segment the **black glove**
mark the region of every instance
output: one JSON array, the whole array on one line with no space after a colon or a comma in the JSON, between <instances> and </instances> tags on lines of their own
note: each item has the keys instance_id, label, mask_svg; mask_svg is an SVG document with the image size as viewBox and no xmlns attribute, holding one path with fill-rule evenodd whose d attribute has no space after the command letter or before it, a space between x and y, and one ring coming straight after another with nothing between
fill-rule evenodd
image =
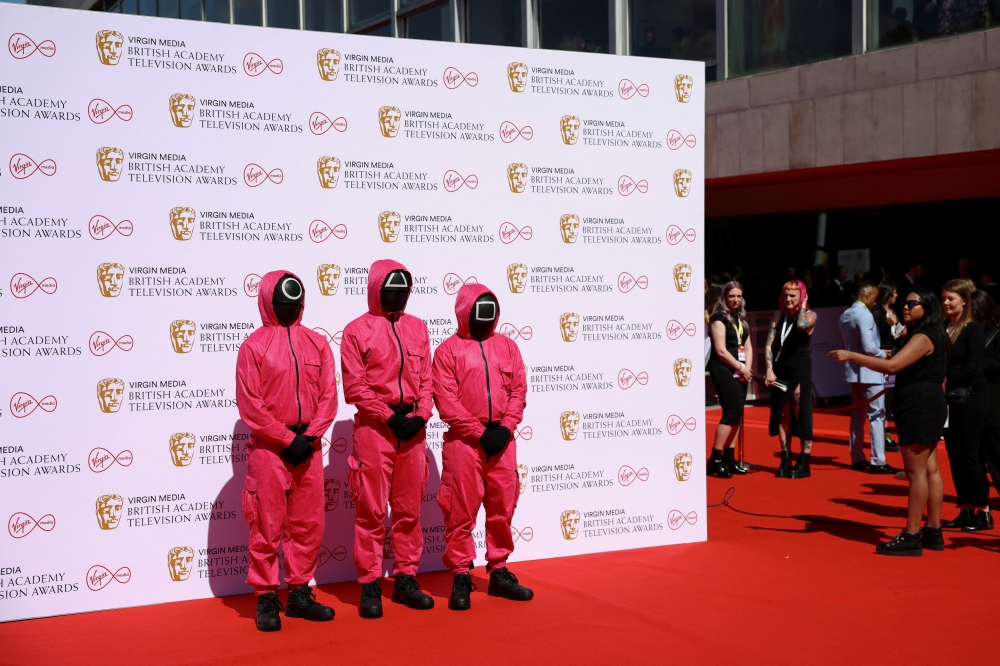
<instances>
[{"instance_id":1,"label":"black glove","mask_svg":"<svg viewBox=\"0 0 1000 666\"><path fill-rule=\"evenodd\" d=\"M287 463L295 467L307 461L310 456L315 452L312 442L318 438L313 436L296 435L292 443L282 452L281 456Z\"/></svg>"},{"instance_id":2,"label":"black glove","mask_svg":"<svg viewBox=\"0 0 1000 666\"><path fill-rule=\"evenodd\" d=\"M511 436L511 431L505 427L500 426L492 430L487 430L480 438L479 442L488 458L496 456L502 452L506 446Z\"/></svg>"},{"instance_id":3,"label":"black glove","mask_svg":"<svg viewBox=\"0 0 1000 666\"><path fill-rule=\"evenodd\" d=\"M418 416L412 416L404 419L405 423L400 428L397 435L401 441L408 441L417 436L424 427L426 423L424 419Z\"/></svg>"},{"instance_id":4,"label":"black glove","mask_svg":"<svg viewBox=\"0 0 1000 666\"><path fill-rule=\"evenodd\" d=\"M397 438L403 439L402 434L406 426L406 422L410 419L403 415L394 413L387 421L387 424Z\"/></svg>"}]
</instances>

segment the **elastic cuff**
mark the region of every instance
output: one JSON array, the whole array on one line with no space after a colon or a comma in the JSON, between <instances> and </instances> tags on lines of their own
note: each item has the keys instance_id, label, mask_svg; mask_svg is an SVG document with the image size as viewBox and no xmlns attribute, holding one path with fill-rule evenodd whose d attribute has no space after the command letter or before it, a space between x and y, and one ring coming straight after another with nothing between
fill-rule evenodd
<instances>
[{"instance_id":1,"label":"elastic cuff","mask_svg":"<svg viewBox=\"0 0 1000 666\"><path fill-rule=\"evenodd\" d=\"M374 574L368 573L363 576L358 576L358 581L361 585L372 583L381 578L381 574L379 573Z\"/></svg>"},{"instance_id":2,"label":"elastic cuff","mask_svg":"<svg viewBox=\"0 0 1000 666\"><path fill-rule=\"evenodd\" d=\"M487 573L488 573L496 569L506 568L507 564L507 559L506 557L501 560L494 562L488 562L486 567Z\"/></svg>"},{"instance_id":3,"label":"elastic cuff","mask_svg":"<svg viewBox=\"0 0 1000 666\"><path fill-rule=\"evenodd\" d=\"M393 572L393 576L401 574L405 575L414 576L416 575L418 567L414 565L405 565L407 566L396 567L394 566Z\"/></svg>"},{"instance_id":4,"label":"elastic cuff","mask_svg":"<svg viewBox=\"0 0 1000 666\"><path fill-rule=\"evenodd\" d=\"M277 587L276 586L272 587L255 587L254 591L256 596L260 596L268 593L277 592Z\"/></svg>"}]
</instances>

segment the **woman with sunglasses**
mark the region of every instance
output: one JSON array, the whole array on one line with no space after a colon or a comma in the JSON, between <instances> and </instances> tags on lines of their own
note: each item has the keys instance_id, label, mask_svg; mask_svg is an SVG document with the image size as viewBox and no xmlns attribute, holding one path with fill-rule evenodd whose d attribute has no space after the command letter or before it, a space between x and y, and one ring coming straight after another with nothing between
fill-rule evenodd
<instances>
[{"instance_id":1,"label":"woman with sunglasses","mask_svg":"<svg viewBox=\"0 0 1000 666\"><path fill-rule=\"evenodd\" d=\"M943 486L936 458L937 443L941 439L947 414L944 386L950 342L944 328L941 304L931 291L920 288L910 290L903 305L903 320L907 329L906 342L890 360L844 350L833 351L828 354L839 362L852 361L875 371L896 375L894 394L896 424L906 473L910 485L906 529L892 539L876 546L876 553L886 555L921 556L924 547L934 550L944 550L940 519L943 494ZM921 527L925 509L927 513L926 526Z\"/></svg>"},{"instance_id":2,"label":"woman with sunglasses","mask_svg":"<svg viewBox=\"0 0 1000 666\"><path fill-rule=\"evenodd\" d=\"M747 386L752 377L751 367L752 349L749 337L749 326L746 316L742 285L734 280L723 285L721 298L709 322L712 345L708 365L713 384L717 392L723 413L716 430L713 449L707 464L707 475L728 478L735 474L746 474L747 470L736 463L734 453L735 442L741 422L747 394Z\"/></svg>"}]
</instances>

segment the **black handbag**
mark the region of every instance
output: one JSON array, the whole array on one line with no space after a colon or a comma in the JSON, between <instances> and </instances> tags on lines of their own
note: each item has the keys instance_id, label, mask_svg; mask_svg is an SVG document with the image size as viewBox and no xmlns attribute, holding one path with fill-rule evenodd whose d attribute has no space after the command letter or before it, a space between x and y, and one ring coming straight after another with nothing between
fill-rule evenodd
<instances>
[{"instance_id":1,"label":"black handbag","mask_svg":"<svg viewBox=\"0 0 1000 666\"><path fill-rule=\"evenodd\" d=\"M965 406L971 389L962 387L948 390L945 392L946 402L948 406Z\"/></svg>"}]
</instances>

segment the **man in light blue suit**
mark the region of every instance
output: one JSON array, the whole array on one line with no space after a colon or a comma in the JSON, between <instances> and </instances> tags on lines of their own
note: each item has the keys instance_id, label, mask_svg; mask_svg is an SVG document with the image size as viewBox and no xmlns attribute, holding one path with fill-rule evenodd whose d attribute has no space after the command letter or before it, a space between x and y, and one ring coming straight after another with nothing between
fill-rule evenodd
<instances>
[{"instance_id":1,"label":"man in light blue suit","mask_svg":"<svg viewBox=\"0 0 1000 666\"><path fill-rule=\"evenodd\" d=\"M884 388L884 375L851 362L844 364L845 379L851 387L852 404L868 402L852 411L850 423L850 451L853 469L862 470L867 467L872 474L892 474L898 471L885 463L885 418L884 395L873 399ZM880 347L880 340L870 308L875 304L878 294L878 287L869 281L862 281L857 287L855 302L843 313L839 321L839 328L845 349L880 358L886 358L887 354ZM871 465L867 463L863 449L864 439L864 425L866 413L871 425Z\"/></svg>"}]
</instances>

